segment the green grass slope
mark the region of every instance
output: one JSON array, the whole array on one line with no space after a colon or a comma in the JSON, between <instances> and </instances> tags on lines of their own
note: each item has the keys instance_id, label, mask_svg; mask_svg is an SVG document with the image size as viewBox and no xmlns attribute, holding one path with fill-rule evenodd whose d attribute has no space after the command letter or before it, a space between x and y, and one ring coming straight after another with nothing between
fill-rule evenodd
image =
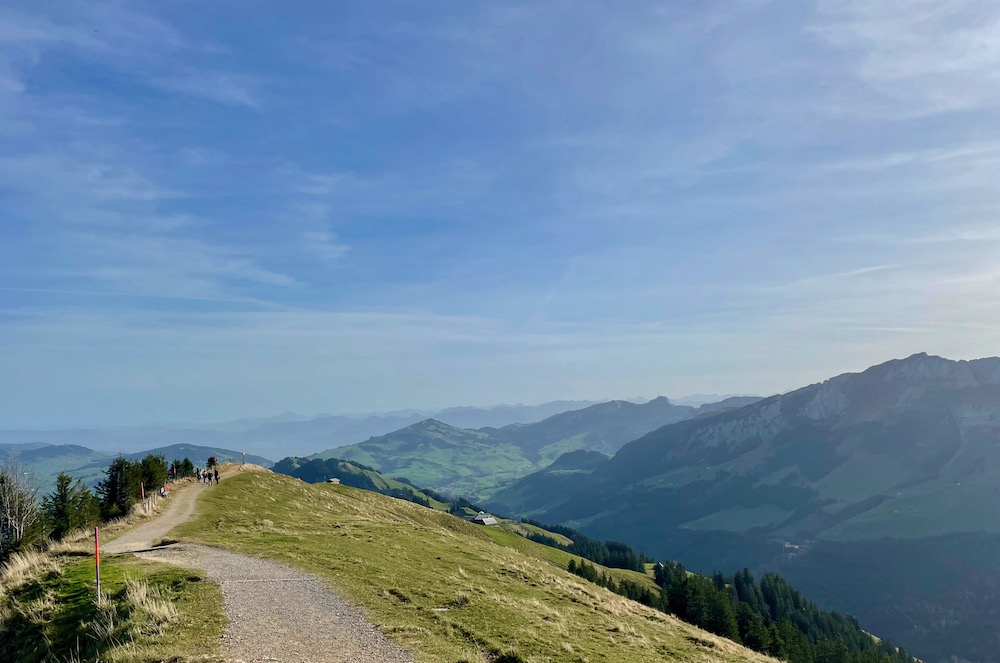
<instances>
[{"instance_id":1,"label":"green grass slope","mask_svg":"<svg viewBox=\"0 0 1000 663\"><path fill-rule=\"evenodd\" d=\"M441 501L417 487L389 477L358 463L334 458L322 459L307 459L287 456L274 466L273 471L297 478L308 483L324 483L331 479L338 478L343 485L369 490L396 497L403 497L412 501L425 502L427 506L437 509L447 511L451 505Z\"/></svg>"},{"instance_id":2,"label":"green grass slope","mask_svg":"<svg viewBox=\"0 0 1000 663\"><path fill-rule=\"evenodd\" d=\"M77 548L60 553L32 553L0 569L0 640L3 644L0 660L11 663L84 662L145 663L155 661L215 660L225 623L220 587L202 580L198 573L128 556L111 556L102 560L102 601L95 601L94 559Z\"/></svg>"},{"instance_id":3,"label":"green grass slope","mask_svg":"<svg viewBox=\"0 0 1000 663\"><path fill-rule=\"evenodd\" d=\"M320 458L333 456L362 463L390 476L404 477L418 485L462 495L477 496L499 483L509 482L534 470L536 466L514 444L501 441L486 432L458 428L430 419L389 434L374 438L360 444L340 447L316 456Z\"/></svg>"},{"instance_id":4,"label":"green grass slope","mask_svg":"<svg viewBox=\"0 0 1000 663\"><path fill-rule=\"evenodd\" d=\"M664 660L713 661L762 661L771 660L659 612L623 598L568 573L564 567L570 556L558 550L535 544L514 533L495 528L482 528L444 513L363 490L326 484L309 485L288 476L257 472L232 478L202 497L195 519L178 530L178 536L282 561L319 576L357 605L390 637L415 653L418 661L429 663L518 663L604 661L625 663Z\"/></svg>"}]
</instances>

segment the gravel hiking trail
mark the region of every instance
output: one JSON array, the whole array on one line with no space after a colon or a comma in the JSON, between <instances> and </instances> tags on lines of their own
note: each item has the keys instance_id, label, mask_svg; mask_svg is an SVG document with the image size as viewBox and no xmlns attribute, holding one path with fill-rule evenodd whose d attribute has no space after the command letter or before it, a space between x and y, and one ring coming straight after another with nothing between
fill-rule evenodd
<instances>
[{"instance_id":1,"label":"gravel hiking trail","mask_svg":"<svg viewBox=\"0 0 1000 663\"><path fill-rule=\"evenodd\" d=\"M217 548L192 544L176 543L153 548L153 544L164 537L175 527L194 516L198 495L214 486L191 484L175 490L161 514L103 546L105 554L133 553L145 558L203 571L206 577L221 585L225 611L230 623L223 638L222 653L225 661L245 663L412 663L412 656L389 641L354 607L332 592L318 579L281 564Z\"/></svg>"}]
</instances>

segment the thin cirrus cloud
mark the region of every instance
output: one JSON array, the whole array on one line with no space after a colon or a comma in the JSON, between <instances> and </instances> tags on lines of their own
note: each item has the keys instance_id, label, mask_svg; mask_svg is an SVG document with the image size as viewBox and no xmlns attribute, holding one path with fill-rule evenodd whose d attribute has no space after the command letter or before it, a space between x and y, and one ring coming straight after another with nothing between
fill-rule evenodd
<instances>
[{"instance_id":1,"label":"thin cirrus cloud","mask_svg":"<svg viewBox=\"0 0 1000 663\"><path fill-rule=\"evenodd\" d=\"M335 233L328 230L317 230L304 233L303 238L309 250L322 258L329 260L335 260L342 257L350 248L346 245L338 243Z\"/></svg>"},{"instance_id":2,"label":"thin cirrus cloud","mask_svg":"<svg viewBox=\"0 0 1000 663\"><path fill-rule=\"evenodd\" d=\"M354 411L648 393L778 391L910 352L927 351L963 357L994 353L987 330L995 322L1000 240L996 234L1000 49L996 45L1000 8L987 1L740 0L730 3L572 3L553 0L502 4L307 3L295 15L243 4L125 6L100 2L55 11L40 5L0 10L0 210L0 359L1 374L18 376L0 386L0 424L36 426L52 420L30 404L58 392L62 423L114 422L125 417L111 405L126 397L133 420L219 418L268 411Z\"/></svg>"},{"instance_id":3,"label":"thin cirrus cloud","mask_svg":"<svg viewBox=\"0 0 1000 663\"><path fill-rule=\"evenodd\" d=\"M261 103L258 92L250 92L252 88L260 86L250 77L224 72L209 72L201 71L166 76L152 81L153 86L169 91L225 105L239 106L255 109L260 107Z\"/></svg>"},{"instance_id":4,"label":"thin cirrus cloud","mask_svg":"<svg viewBox=\"0 0 1000 663\"><path fill-rule=\"evenodd\" d=\"M994 4L984 0L944 3L927 0L897 0L875 3L853 0L841 1L825 0L819 3L821 22L813 26L814 32L831 44L849 53L860 79L877 91L900 102L897 106L910 113L935 113L992 106L1000 99L997 83L1000 49L996 37L1000 24Z\"/></svg>"}]
</instances>

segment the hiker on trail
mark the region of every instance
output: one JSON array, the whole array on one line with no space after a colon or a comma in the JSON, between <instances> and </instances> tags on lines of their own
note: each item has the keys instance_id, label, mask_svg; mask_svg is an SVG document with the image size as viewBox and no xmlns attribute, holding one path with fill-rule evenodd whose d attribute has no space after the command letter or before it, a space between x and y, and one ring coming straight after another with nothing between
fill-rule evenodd
<instances>
[{"instance_id":1,"label":"hiker on trail","mask_svg":"<svg viewBox=\"0 0 1000 663\"><path fill-rule=\"evenodd\" d=\"M202 482L202 472L200 467L196 469L196 477L198 482Z\"/></svg>"},{"instance_id":2,"label":"hiker on trail","mask_svg":"<svg viewBox=\"0 0 1000 663\"><path fill-rule=\"evenodd\" d=\"M220 479L220 475L218 470L217 467L214 471L214 476L215 484L219 484Z\"/></svg>"}]
</instances>

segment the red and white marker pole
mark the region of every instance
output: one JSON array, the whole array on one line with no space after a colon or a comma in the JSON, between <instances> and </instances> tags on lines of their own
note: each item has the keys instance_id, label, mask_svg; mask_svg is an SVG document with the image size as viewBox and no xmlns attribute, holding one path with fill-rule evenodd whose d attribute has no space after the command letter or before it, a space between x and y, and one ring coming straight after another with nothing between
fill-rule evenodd
<instances>
[{"instance_id":1,"label":"red and white marker pole","mask_svg":"<svg viewBox=\"0 0 1000 663\"><path fill-rule=\"evenodd\" d=\"M101 593L101 582L100 559L100 548L99 527L95 527L95 556L96 578L96 587L97 597L99 600Z\"/></svg>"}]
</instances>

